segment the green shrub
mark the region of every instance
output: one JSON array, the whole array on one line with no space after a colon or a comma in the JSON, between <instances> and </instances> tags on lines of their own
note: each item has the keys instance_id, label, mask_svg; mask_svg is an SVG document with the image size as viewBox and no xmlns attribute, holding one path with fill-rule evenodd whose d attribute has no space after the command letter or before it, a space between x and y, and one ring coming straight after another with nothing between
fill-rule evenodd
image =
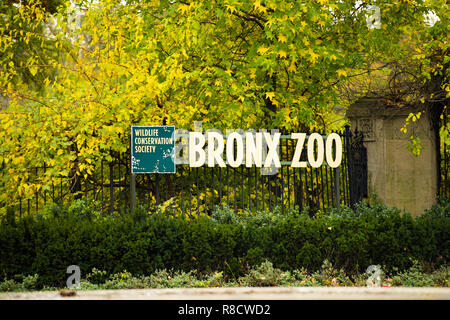
<instances>
[{"instance_id":1,"label":"green shrub","mask_svg":"<svg viewBox=\"0 0 450 320\"><path fill-rule=\"evenodd\" d=\"M415 287L423 287L444 286L448 286L449 272L449 268L441 268L432 273L426 273L423 268L418 261L414 261L412 266L407 270L398 273L393 276L390 283L394 286Z\"/></svg>"},{"instance_id":2,"label":"green shrub","mask_svg":"<svg viewBox=\"0 0 450 320\"><path fill-rule=\"evenodd\" d=\"M320 270L312 274L312 278L317 279L318 283L323 286L350 286L354 284L343 269L338 270L334 268L332 264L327 260L325 260L322 265Z\"/></svg>"},{"instance_id":3,"label":"green shrub","mask_svg":"<svg viewBox=\"0 0 450 320\"><path fill-rule=\"evenodd\" d=\"M266 260L266 261L250 270L249 274L239 279L239 283L243 286L257 287L274 286L280 285L284 283L289 282L292 278L289 272L284 272L280 269L274 268L271 262Z\"/></svg>"},{"instance_id":4,"label":"green shrub","mask_svg":"<svg viewBox=\"0 0 450 320\"><path fill-rule=\"evenodd\" d=\"M36 273L35 275L27 275L29 276L17 275L16 274L15 279L6 280L2 282L0 282L0 292L23 291L27 291L34 290L38 289L38 281L39 277Z\"/></svg>"},{"instance_id":5,"label":"green shrub","mask_svg":"<svg viewBox=\"0 0 450 320\"><path fill-rule=\"evenodd\" d=\"M106 271L99 270L95 268L93 268L91 272L86 276L86 280L93 284L98 284L103 283L108 279L108 275Z\"/></svg>"},{"instance_id":6,"label":"green shrub","mask_svg":"<svg viewBox=\"0 0 450 320\"><path fill-rule=\"evenodd\" d=\"M2 282L0 282L0 292L8 292L19 291L19 290L21 287L21 285L11 279L12 280L6 280Z\"/></svg>"},{"instance_id":7,"label":"green shrub","mask_svg":"<svg viewBox=\"0 0 450 320\"><path fill-rule=\"evenodd\" d=\"M215 209L211 215L211 217L212 221L217 223L218 224L242 224L244 219L241 215L236 214L233 210L226 205L222 205L215 208Z\"/></svg>"},{"instance_id":8,"label":"green shrub","mask_svg":"<svg viewBox=\"0 0 450 320\"><path fill-rule=\"evenodd\" d=\"M365 273L348 276L345 271L336 269L329 261L325 260L319 269L311 274L305 269L286 271L274 267L272 263L266 260L259 265L251 268L248 273L234 281L226 278L222 272L200 274L195 269L188 272L178 271L157 270L151 276L136 276L125 270L121 272L106 276L104 272L96 270L86 276L81 282L80 290L121 289L166 288L231 287L243 286L250 287L273 286L365 286L369 275ZM414 287L433 286L448 287L450 267L442 267L432 273L426 273L417 262L413 262L413 266L407 270L393 274L391 278L386 278L383 272L381 272L382 285L391 286L407 286ZM0 283L0 292L23 291L35 290L38 275L30 276L17 275L14 279L6 280ZM107 279L98 283L92 283L92 279ZM59 290L54 287L44 287L43 290ZM97 278L93 277L94 274L101 277Z\"/></svg>"},{"instance_id":9,"label":"green shrub","mask_svg":"<svg viewBox=\"0 0 450 320\"><path fill-rule=\"evenodd\" d=\"M391 273L396 267L399 272L412 268L414 259L419 261L424 271L430 273L448 264L450 243L450 217L447 204L434 207L416 219L395 209L390 209L378 203L359 204L353 209L343 207L311 217L306 214L298 214L293 211L283 214L279 212L238 215L225 207L218 207L211 217L188 220L158 213L148 214L140 208L132 215L103 217L93 211L83 201L77 201L69 207L51 205L40 215L11 220L12 213L0 223L0 282L19 274L26 276L39 274L36 287L64 287L67 277L66 270L69 265L79 265L84 278L92 285L109 282L110 287L136 285L133 279L106 278L106 275L120 274L125 269L145 285L150 279L145 279L159 270L174 270L181 284L188 281L190 270L197 270L198 274L210 275L222 271L224 279L237 280L267 260L273 262L273 268L288 271L295 277L293 270L305 270L311 273L321 269L323 260L328 260L336 270L342 270L347 274L361 274L372 264L382 265L386 272ZM347 279L337 277L339 284L345 284ZM87 279L83 273L92 270ZM307 278L299 280L312 285ZM314 281L323 282L320 277ZM4 286L14 285L10 282Z\"/></svg>"}]
</instances>

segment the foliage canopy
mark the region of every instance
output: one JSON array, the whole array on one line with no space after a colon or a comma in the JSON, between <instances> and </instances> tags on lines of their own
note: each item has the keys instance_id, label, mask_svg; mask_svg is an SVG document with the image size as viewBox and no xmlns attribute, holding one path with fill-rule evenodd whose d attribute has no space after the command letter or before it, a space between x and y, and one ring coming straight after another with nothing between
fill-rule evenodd
<instances>
[{"instance_id":1,"label":"foliage canopy","mask_svg":"<svg viewBox=\"0 0 450 320\"><path fill-rule=\"evenodd\" d=\"M415 60L417 64L410 72L415 81L425 86L420 99L444 103L449 99L448 65L449 11L445 0L417 1L410 0L373 1L382 11L381 29L368 28L366 21L368 2L315 0L297 1L263 0L246 1L228 0L181 1L108 0L94 1L46 1L30 0L20 3L11 0L0 8L0 92L3 97L0 124L0 162L4 162L8 169L1 178L7 187L0 195L1 200L30 196L33 192L48 189L58 175L70 179L76 176L91 177L100 158L108 159L109 149L124 152L127 148L130 125L171 123L179 128L191 128L194 120L202 120L206 128L281 128L303 130L314 127L326 130L334 129L335 113L333 107L338 104L347 105L350 101L340 94L340 88L358 76L370 80L373 72L389 73L394 62ZM49 169L35 182L28 182L30 168L44 165ZM439 19L431 27L423 17L431 12ZM443 128L440 135L449 141L448 128ZM360 96L368 93L361 89Z\"/></svg>"}]
</instances>

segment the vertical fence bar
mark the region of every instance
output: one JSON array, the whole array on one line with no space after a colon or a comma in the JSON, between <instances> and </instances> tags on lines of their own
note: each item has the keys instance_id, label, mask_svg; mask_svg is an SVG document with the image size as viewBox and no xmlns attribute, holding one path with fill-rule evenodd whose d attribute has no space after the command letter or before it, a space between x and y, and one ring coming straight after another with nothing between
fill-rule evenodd
<instances>
[{"instance_id":1,"label":"vertical fence bar","mask_svg":"<svg viewBox=\"0 0 450 320\"><path fill-rule=\"evenodd\" d=\"M155 193L156 205L159 205L161 200L160 197L160 174L158 173L156 173L155 176L156 181L155 186Z\"/></svg>"},{"instance_id":2,"label":"vertical fence bar","mask_svg":"<svg viewBox=\"0 0 450 320\"><path fill-rule=\"evenodd\" d=\"M199 211L200 209L199 204L200 206L199 193L199 186L198 171L198 167L196 167L196 186L197 202L197 215L199 215L200 211Z\"/></svg>"},{"instance_id":3,"label":"vertical fence bar","mask_svg":"<svg viewBox=\"0 0 450 320\"><path fill-rule=\"evenodd\" d=\"M262 193L262 203L263 211L265 211L265 200L264 183L264 176L265 175L261 174L261 168L260 170L261 183Z\"/></svg>"},{"instance_id":4,"label":"vertical fence bar","mask_svg":"<svg viewBox=\"0 0 450 320\"><path fill-rule=\"evenodd\" d=\"M268 175L267 177L268 185L269 201L269 211L272 211L272 203L271 199L272 193L272 188L271 179L272 175Z\"/></svg>"},{"instance_id":5,"label":"vertical fence bar","mask_svg":"<svg viewBox=\"0 0 450 320\"><path fill-rule=\"evenodd\" d=\"M328 170L329 166L327 164L325 167L325 181L327 196L326 195L327 203L327 209L330 208L330 197L328 181Z\"/></svg>"},{"instance_id":6,"label":"vertical fence bar","mask_svg":"<svg viewBox=\"0 0 450 320\"><path fill-rule=\"evenodd\" d=\"M339 182L340 172L340 167L336 167L338 168L334 168L334 181L335 205L334 203L335 208L338 208L340 205L340 186Z\"/></svg>"},{"instance_id":7,"label":"vertical fence bar","mask_svg":"<svg viewBox=\"0 0 450 320\"><path fill-rule=\"evenodd\" d=\"M215 201L214 192L215 191L214 184L214 165L211 169L212 177L211 175L212 185L212 191L211 189L212 196L211 194L212 200L212 205L211 209L213 213L214 209L214 199Z\"/></svg>"},{"instance_id":8,"label":"vertical fence bar","mask_svg":"<svg viewBox=\"0 0 450 320\"><path fill-rule=\"evenodd\" d=\"M204 210L206 214L207 212L208 207L207 200L207 167L205 164L203 167L203 171L204 187L205 191L204 192Z\"/></svg>"},{"instance_id":9,"label":"vertical fence bar","mask_svg":"<svg viewBox=\"0 0 450 320\"><path fill-rule=\"evenodd\" d=\"M288 208L290 211L291 204L290 197L291 193L290 188L290 166L287 166L287 180L288 198ZM286 139L285 143L286 147L286 161L288 161L292 158L290 156L289 139Z\"/></svg>"},{"instance_id":10,"label":"vertical fence bar","mask_svg":"<svg viewBox=\"0 0 450 320\"><path fill-rule=\"evenodd\" d=\"M113 186L114 181L113 174L113 162L112 160L109 164L109 173L110 179L109 183L110 189L110 214L113 214L114 208L114 196L113 192L114 184Z\"/></svg>"},{"instance_id":11,"label":"vertical fence bar","mask_svg":"<svg viewBox=\"0 0 450 320\"><path fill-rule=\"evenodd\" d=\"M222 176L221 167L219 167L218 170L218 176L219 182L218 180L219 186L219 205L222 205Z\"/></svg>"},{"instance_id":12,"label":"vertical fence bar","mask_svg":"<svg viewBox=\"0 0 450 320\"><path fill-rule=\"evenodd\" d=\"M46 190L43 191L44 203L44 207L46 204ZM44 161L44 177L46 173L46 164Z\"/></svg>"},{"instance_id":13,"label":"vertical fence bar","mask_svg":"<svg viewBox=\"0 0 450 320\"><path fill-rule=\"evenodd\" d=\"M244 195L245 197L244 190L244 171L242 163L241 164L240 166L241 170L241 190L242 206L242 210L245 211L245 204Z\"/></svg>"},{"instance_id":14,"label":"vertical fence bar","mask_svg":"<svg viewBox=\"0 0 450 320\"><path fill-rule=\"evenodd\" d=\"M227 164L226 169L226 182L227 190L226 188L227 192L227 205L229 208L229 167Z\"/></svg>"},{"instance_id":15,"label":"vertical fence bar","mask_svg":"<svg viewBox=\"0 0 450 320\"><path fill-rule=\"evenodd\" d=\"M293 177L293 181L294 199L294 207L298 205L299 204L298 197L298 188L296 180L296 170L298 173L298 168L294 167L292 167ZM295 151L295 144L296 143L292 142L290 147L292 158Z\"/></svg>"},{"instance_id":16,"label":"vertical fence bar","mask_svg":"<svg viewBox=\"0 0 450 320\"><path fill-rule=\"evenodd\" d=\"M350 130L348 124L345 128L344 136L345 146L345 150L343 160L344 160L344 164L342 169L348 178L349 183L348 186L347 191L344 184L344 197L346 194L348 200L347 204L351 206L353 205L353 188L354 184L352 168L351 157L350 151L351 153L352 134ZM355 131L355 137L356 135L357 130Z\"/></svg>"},{"instance_id":17,"label":"vertical fence bar","mask_svg":"<svg viewBox=\"0 0 450 320\"><path fill-rule=\"evenodd\" d=\"M283 166L281 165L280 169L281 185L281 200L282 214L284 214L285 205L284 202L284 184L283 180L284 180L283 170ZM280 156L281 162L283 159L283 153L282 148L283 150L282 139L280 142L280 149L279 147L280 152Z\"/></svg>"},{"instance_id":18,"label":"vertical fence bar","mask_svg":"<svg viewBox=\"0 0 450 320\"><path fill-rule=\"evenodd\" d=\"M311 209L309 198L309 192L308 177L307 170L308 172L308 167L305 167L304 170L304 182L305 198L305 206L307 206Z\"/></svg>"},{"instance_id":19,"label":"vertical fence bar","mask_svg":"<svg viewBox=\"0 0 450 320\"><path fill-rule=\"evenodd\" d=\"M296 170L298 173L298 168L293 167L292 169L293 173L293 181L294 199L294 207L298 205L299 204L298 193L298 188L296 176Z\"/></svg>"},{"instance_id":20,"label":"vertical fence bar","mask_svg":"<svg viewBox=\"0 0 450 320\"><path fill-rule=\"evenodd\" d=\"M258 211L258 170L255 164L255 210Z\"/></svg>"},{"instance_id":21,"label":"vertical fence bar","mask_svg":"<svg viewBox=\"0 0 450 320\"><path fill-rule=\"evenodd\" d=\"M275 206L274 208L278 206L279 191L278 190L278 168L276 168L276 173L274 181L275 187L274 185L275 189Z\"/></svg>"},{"instance_id":22,"label":"vertical fence bar","mask_svg":"<svg viewBox=\"0 0 450 320\"><path fill-rule=\"evenodd\" d=\"M30 200L28 197L27 202L27 214L30 215ZM28 175L27 181L29 184L29 177Z\"/></svg>"},{"instance_id":23,"label":"vertical fence bar","mask_svg":"<svg viewBox=\"0 0 450 320\"><path fill-rule=\"evenodd\" d=\"M303 184L301 176L301 168L297 168L298 173L299 177L299 189L297 192L297 194L299 198L299 207L302 212L304 207L303 202ZM306 185L305 183L305 187L306 189ZM305 170L306 172L306 167Z\"/></svg>"},{"instance_id":24,"label":"vertical fence bar","mask_svg":"<svg viewBox=\"0 0 450 320\"><path fill-rule=\"evenodd\" d=\"M181 168L180 171L180 178L179 180L181 184L181 191L180 195L181 207L182 216L184 217L184 195L185 179L183 179L183 168Z\"/></svg>"},{"instance_id":25,"label":"vertical fence bar","mask_svg":"<svg viewBox=\"0 0 450 320\"><path fill-rule=\"evenodd\" d=\"M36 204L35 202L36 206L36 214L38 211L38 204L39 192L37 189L35 194L36 196ZM36 177L36 181L38 178L38 167L36 167L35 169Z\"/></svg>"},{"instance_id":26,"label":"vertical fence bar","mask_svg":"<svg viewBox=\"0 0 450 320\"><path fill-rule=\"evenodd\" d=\"M192 219L192 193L191 176L191 169L192 168L188 167L188 174L189 192L189 214Z\"/></svg>"},{"instance_id":27,"label":"vertical fence bar","mask_svg":"<svg viewBox=\"0 0 450 320\"><path fill-rule=\"evenodd\" d=\"M121 198L122 192L121 187L122 183L120 165L120 160L121 160L120 156L120 152L118 152L117 156L118 174L118 190L119 190L117 199L118 201L118 206L119 214L121 214Z\"/></svg>"},{"instance_id":28,"label":"vertical fence bar","mask_svg":"<svg viewBox=\"0 0 450 320\"><path fill-rule=\"evenodd\" d=\"M313 178L314 172L314 170L311 166L310 169L310 174L311 192L311 200L312 212L316 211L315 210L315 194L316 194L314 186L314 176Z\"/></svg>"},{"instance_id":29,"label":"vertical fence bar","mask_svg":"<svg viewBox=\"0 0 450 320\"><path fill-rule=\"evenodd\" d=\"M170 197L170 192L169 188L170 182L170 175L166 174L164 174L160 176L164 179L164 183L161 184L162 186L165 190L165 197L164 201L168 201Z\"/></svg>"},{"instance_id":30,"label":"vertical fence bar","mask_svg":"<svg viewBox=\"0 0 450 320\"><path fill-rule=\"evenodd\" d=\"M350 183L349 179L350 167L348 163L349 163L349 158L351 155L351 154L347 152L345 155L345 161L347 165L344 165L343 170L345 170L346 183L344 187L346 191L347 195L347 201L348 205L351 205L350 201ZM348 133L347 137L346 138L346 142L349 146L349 150L351 150L351 146L352 138L351 140L352 135L350 130L347 129Z\"/></svg>"},{"instance_id":31,"label":"vertical fence bar","mask_svg":"<svg viewBox=\"0 0 450 320\"><path fill-rule=\"evenodd\" d=\"M136 176L135 174L131 174L130 185L130 213L132 213L135 211L136 207Z\"/></svg>"},{"instance_id":32,"label":"vertical fence bar","mask_svg":"<svg viewBox=\"0 0 450 320\"><path fill-rule=\"evenodd\" d=\"M176 196L176 190L175 185L176 177L172 175L170 175L170 180L171 184L170 182L171 190L171 195L169 196L174 197ZM183 182L182 176L180 176L180 184L183 185L184 180ZM175 205L174 203L173 205Z\"/></svg>"},{"instance_id":33,"label":"vertical fence bar","mask_svg":"<svg viewBox=\"0 0 450 320\"><path fill-rule=\"evenodd\" d=\"M334 189L333 176L333 168L329 167L330 175L330 188L331 200L332 200L331 202L333 206L335 205L334 196L335 193L333 187Z\"/></svg>"},{"instance_id":34,"label":"vertical fence bar","mask_svg":"<svg viewBox=\"0 0 450 320\"><path fill-rule=\"evenodd\" d=\"M103 201L104 199L103 188L104 184L103 177L103 159L100 160L101 166L101 179L100 177L101 183L101 207L102 217L104 213L104 205Z\"/></svg>"},{"instance_id":35,"label":"vertical fence bar","mask_svg":"<svg viewBox=\"0 0 450 320\"><path fill-rule=\"evenodd\" d=\"M250 173L250 169L251 168L247 167L248 186L248 209L250 213L251 211L251 182Z\"/></svg>"},{"instance_id":36,"label":"vertical fence bar","mask_svg":"<svg viewBox=\"0 0 450 320\"><path fill-rule=\"evenodd\" d=\"M315 204L316 204L316 210L320 210L320 193L319 195L320 190L319 186L318 173L319 169L315 167L314 172L316 184L316 187L313 189L315 193L317 201Z\"/></svg>"},{"instance_id":37,"label":"vertical fence bar","mask_svg":"<svg viewBox=\"0 0 450 320\"><path fill-rule=\"evenodd\" d=\"M236 182L236 170L234 167L233 171L234 175L234 211L237 212L236 190L237 187Z\"/></svg>"},{"instance_id":38,"label":"vertical fence bar","mask_svg":"<svg viewBox=\"0 0 450 320\"><path fill-rule=\"evenodd\" d=\"M323 174L323 164L320 168L321 184L320 183L321 188L319 189L321 189L322 201L322 209L325 210L325 195L324 197L325 190Z\"/></svg>"}]
</instances>

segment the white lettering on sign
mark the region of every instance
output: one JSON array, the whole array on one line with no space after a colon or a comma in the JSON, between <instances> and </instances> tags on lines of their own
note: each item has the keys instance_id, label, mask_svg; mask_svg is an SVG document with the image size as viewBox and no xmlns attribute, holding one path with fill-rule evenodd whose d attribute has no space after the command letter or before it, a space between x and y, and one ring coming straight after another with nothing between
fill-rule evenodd
<instances>
[{"instance_id":1,"label":"white lettering on sign","mask_svg":"<svg viewBox=\"0 0 450 320\"><path fill-rule=\"evenodd\" d=\"M326 142L326 159L327 163L331 168L335 168L339 166L341 164L342 160L342 143L341 138L338 134L334 133L332 133L327 137ZM336 153L335 159L333 159L332 152L332 145L334 141L336 147L335 150L335 155Z\"/></svg>"},{"instance_id":2,"label":"white lettering on sign","mask_svg":"<svg viewBox=\"0 0 450 320\"><path fill-rule=\"evenodd\" d=\"M206 157L205 152L203 149L203 147L205 143L205 139L204 135L200 132L190 132L189 135L189 161L190 167L200 167L204 164Z\"/></svg>"},{"instance_id":3,"label":"white lettering on sign","mask_svg":"<svg viewBox=\"0 0 450 320\"><path fill-rule=\"evenodd\" d=\"M253 139L253 135L251 132L247 132L246 135L246 165L247 167L251 167L253 162L257 167L262 167L262 133L260 132L256 133L255 136L255 140Z\"/></svg>"},{"instance_id":4,"label":"white lettering on sign","mask_svg":"<svg viewBox=\"0 0 450 320\"><path fill-rule=\"evenodd\" d=\"M225 167L225 164L222 158L222 156L224 148L224 142L222 134L221 134L217 132L209 132L207 133L208 141L208 166L210 167L214 167L215 163L218 163L220 167ZM217 143L217 148L215 148L216 146L216 141Z\"/></svg>"},{"instance_id":5,"label":"white lettering on sign","mask_svg":"<svg viewBox=\"0 0 450 320\"><path fill-rule=\"evenodd\" d=\"M300 159L306 137L306 133L292 133L291 136L292 139L296 139L298 140L296 146L291 165L293 167L306 167L308 162L304 161L300 161Z\"/></svg>"},{"instance_id":6,"label":"white lettering on sign","mask_svg":"<svg viewBox=\"0 0 450 320\"><path fill-rule=\"evenodd\" d=\"M135 144L171 144L173 143L173 139L171 138L165 138L161 137L159 138L135 138L134 141ZM137 129L136 131L138 131Z\"/></svg>"},{"instance_id":7,"label":"white lettering on sign","mask_svg":"<svg viewBox=\"0 0 450 320\"><path fill-rule=\"evenodd\" d=\"M324 144L323 139L321 135L317 133L312 133L309 138L308 141L307 151L308 156L308 160L311 166L311 167L316 168L320 167L322 165L324 158ZM314 148L316 143L314 142L317 142L317 152L315 152L315 148Z\"/></svg>"},{"instance_id":8,"label":"white lettering on sign","mask_svg":"<svg viewBox=\"0 0 450 320\"><path fill-rule=\"evenodd\" d=\"M136 129L135 131L135 135L138 136L158 136L158 129Z\"/></svg>"},{"instance_id":9,"label":"white lettering on sign","mask_svg":"<svg viewBox=\"0 0 450 320\"><path fill-rule=\"evenodd\" d=\"M259 133L247 132L244 134L236 131L229 133L225 144L224 137L220 132L213 131L209 131L205 134L198 132L189 132L188 146L189 152L189 165L192 167L198 167L203 166L206 162L209 167L217 165L224 168L227 164L234 168L244 164L250 168L253 164L257 167L262 167L266 168L273 167L277 168L281 167L278 151L280 142L281 134L277 132L271 134L267 132L257 132ZM320 167L326 159L326 163L332 168L336 168L342 163L342 144L341 137L335 133L329 134L324 142L324 136L318 133L312 133L307 140L306 133L291 133L291 139L297 140L291 164L291 167L306 167L308 163L314 168ZM302 150L306 141L307 141L307 161L301 161ZM207 141L207 146L205 151L205 145ZM225 162L223 157L225 151Z\"/></svg>"},{"instance_id":10,"label":"white lettering on sign","mask_svg":"<svg viewBox=\"0 0 450 320\"><path fill-rule=\"evenodd\" d=\"M268 149L269 147L264 167L266 167L267 168L271 166L272 160L275 166L276 167L281 167L277 151L278 146L281 134L278 132L274 134L273 140L271 136L268 132L264 132L264 136L267 143Z\"/></svg>"}]
</instances>

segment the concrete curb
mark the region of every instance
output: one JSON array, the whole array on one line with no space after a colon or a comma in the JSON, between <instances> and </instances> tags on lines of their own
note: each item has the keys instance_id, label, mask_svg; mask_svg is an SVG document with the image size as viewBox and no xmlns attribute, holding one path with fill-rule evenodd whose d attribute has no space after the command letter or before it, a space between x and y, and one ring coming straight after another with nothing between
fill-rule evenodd
<instances>
[{"instance_id":1,"label":"concrete curb","mask_svg":"<svg viewBox=\"0 0 450 320\"><path fill-rule=\"evenodd\" d=\"M0 300L450 300L450 288L406 288L402 287L380 288L354 287L267 287L261 288L245 287L237 288L191 288L169 289L133 289L111 290L95 290L77 291L74 296L62 296L59 291L44 292L6 293L0 293Z\"/></svg>"}]
</instances>

